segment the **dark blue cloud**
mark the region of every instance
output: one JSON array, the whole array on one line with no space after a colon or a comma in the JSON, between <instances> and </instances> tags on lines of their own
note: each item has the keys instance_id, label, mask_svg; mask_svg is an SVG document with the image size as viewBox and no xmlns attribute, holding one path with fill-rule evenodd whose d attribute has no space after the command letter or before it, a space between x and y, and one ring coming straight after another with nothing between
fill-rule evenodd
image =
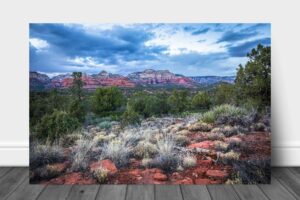
<instances>
[{"instance_id":1,"label":"dark blue cloud","mask_svg":"<svg viewBox=\"0 0 300 200\"><path fill-rule=\"evenodd\" d=\"M259 39L243 43L239 45L235 46L230 46L228 50L230 55L234 57L245 57L252 49L257 47L258 44L261 44L265 46L269 46L271 43L271 39L269 38L261 38L263 39Z\"/></svg>"},{"instance_id":2,"label":"dark blue cloud","mask_svg":"<svg viewBox=\"0 0 300 200\"><path fill-rule=\"evenodd\" d=\"M192 31L192 35L198 35L206 33L211 29L209 28L204 28L202 29L197 30L193 32Z\"/></svg>"},{"instance_id":3,"label":"dark blue cloud","mask_svg":"<svg viewBox=\"0 0 300 200\"><path fill-rule=\"evenodd\" d=\"M255 32L238 32L228 31L230 32L226 32L218 41L218 43L223 42L232 42L241 40L249 38L254 36L257 35L257 32L253 31Z\"/></svg>"}]
</instances>

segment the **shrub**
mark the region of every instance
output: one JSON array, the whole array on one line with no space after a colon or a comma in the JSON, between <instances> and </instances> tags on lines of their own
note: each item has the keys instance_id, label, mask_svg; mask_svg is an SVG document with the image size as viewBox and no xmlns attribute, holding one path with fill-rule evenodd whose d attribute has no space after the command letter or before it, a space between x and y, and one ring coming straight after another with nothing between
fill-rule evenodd
<instances>
[{"instance_id":1,"label":"shrub","mask_svg":"<svg viewBox=\"0 0 300 200\"><path fill-rule=\"evenodd\" d=\"M105 183L107 182L108 174L109 171L106 169L102 167L100 167L94 171L93 174L94 178L100 183Z\"/></svg>"},{"instance_id":2,"label":"shrub","mask_svg":"<svg viewBox=\"0 0 300 200\"><path fill-rule=\"evenodd\" d=\"M93 147L94 143L88 140L82 139L77 141L77 145L72 148L71 156L70 158L72 163L71 168L74 171L85 171L87 168L90 160L91 152L91 148Z\"/></svg>"},{"instance_id":3,"label":"shrub","mask_svg":"<svg viewBox=\"0 0 300 200\"><path fill-rule=\"evenodd\" d=\"M104 122L100 122L98 126L102 129L108 130L109 129L112 127L111 122L107 121L102 121Z\"/></svg>"},{"instance_id":4,"label":"shrub","mask_svg":"<svg viewBox=\"0 0 300 200\"><path fill-rule=\"evenodd\" d=\"M173 138L167 136L157 142L158 154L155 158L154 161L154 165L166 171L171 171L175 170L180 162L180 156L175 150L176 144Z\"/></svg>"},{"instance_id":5,"label":"shrub","mask_svg":"<svg viewBox=\"0 0 300 200\"><path fill-rule=\"evenodd\" d=\"M255 123L252 128L253 128L254 131L265 131L266 127L264 124L259 122L260 123Z\"/></svg>"},{"instance_id":6,"label":"shrub","mask_svg":"<svg viewBox=\"0 0 300 200\"><path fill-rule=\"evenodd\" d=\"M183 135L176 135L174 138L175 141L178 146L185 146L189 144L190 142L190 140L187 136Z\"/></svg>"},{"instance_id":7,"label":"shrub","mask_svg":"<svg viewBox=\"0 0 300 200\"><path fill-rule=\"evenodd\" d=\"M239 160L240 154L240 153L235 152L231 150L232 151L230 151L226 153L221 156L222 161L226 164L231 163L234 161Z\"/></svg>"},{"instance_id":8,"label":"shrub","mask_svg":"<svg viewBox=\"0 0 300 200\"><path fill-rule=\"evenodd\" d=\"M216 150L219 151L227 151L229 147L229 144L226 143L221 141L215 141L214 144Z\"/></svg>"},{"instance_id":9,"label":"shrub","mask_svg":"<svg viewBox=\"0 0 300 200\"><path fill-rule=\"evenodd\" d=\"M48 115L48 114L44 115L40 122L36 127L36 136L40 139L46 139L52 143L56 140L57 140L62 136L72 132L78 128L79 128L80 124L78 120L77 119L72 117L67 113L63 111L61 111L55 110L52 114Z\"/></svg>"},{"instance_id":10,"label":"shrub","mask_svg":"<svg viewBox=\"0 0 300 200\"><path fill-rule=\"evenodd\" d=\"M44 165L58 162L62 162L64 159L63 150L61 147L54 145L56 146L41 145L37 144L33 144L30 149L30 168L33 169L37 168L38 167L44 166Z\"/></svg>"},{"instance_id":11,"label":"shrub","mask_svg":"<svg viewBox=\"0 0 300 200\"><path fill-rule=\"evenodd\" d=\"M225 137L223 133L217 132L209 132L211 133L206 133L206 135L207 139L212 140L224 140Z\"/></svg>"},{"instance_id":12,"label":"shrub","mask_svg":"<svg viewBox=\"0 0 300 200\"><path fill-rule=\"evenodd\" d=\"M102 115L106 115L113 111L115 111L119 108L120 108L123 102L124 98L121 92L118 88L114 87L108 87L106 88L97 88L94 94L91 98L92 109L95 114Z\"/></svg>"},{"instance_id":13,"label":"shrub","mask_svg":"<svg viewBox=\"0 0 300 200\"><path fill-rule=\"evenodd\" d=\"M224 134L226 137L230 137L230 136L238 134L239 130L237 127L228 126L229 125L222 127L221 129L220 127L220 132Z\"/></svg>"},{"instance_id":14,"label":"shrub","mask_svg":"<svg viewBox=\"0 0 300 200\"><path fill-rule=\"evenodd\" d=\"M142 165L147 168L152 166L153 160L154 159L149 158L146 158L142 159Z\"/></svg>"},{"instance_id":15,"label":"shrub","mask_svg":"<svg viewBox=\"0 0 300 200\"><path fill-rule=\"evenodd\" d=\"M246 116L247 112L245 109L241 108L232 105L226 104L222 104L224 105L217 106L215 107L211 110L203 114L200 119L204 122L208 123L225 124L231 124L231 125L243 123L241 120Z\"/></svg>"},{"instance_id":16,"label":"shrub","mask_svg":"<svg viewBox=\"0 0 300 200\"><path fill-rule=\"evenodd\" d=\"M153 144L147 141L140 141L137 146L134 147L133 151L133 155L139 158L149 157L153 157L158 151L156 145Z\"/></svg>"},{"instance_id":17,"label":"shrub","mask_svg":"<svg viewBox=\"0 0 300 200\"><path fill-rule=\"evenodd\" d=\"M233 171L235 171L239 174L239 178L240 178L243 184L269 184L271 180L271 160L269 159L264 159L262 160L235 160L233 163Z\"/></svg>"},{"instance_id":18,"label":"shrub","mask_svg":"<svg viewBox=\"0 0 300 200\"><path fill-rule=\"evenodd\" d=\"M64 147L69 147L74 145L75 144L77 143L75 142L81 139L82 139L82 134L76 133L71 133L73 134L65 135L64 136L60 138L59 144L63 146Z\"/></svg>"},{"instance_id":19,"label":"shrub","mask_svg":"<svg viewBox=\"0 0 300 200\"><path fill-rule=\"evenodd\" d=\"M196 123L191 125L190 127L189 125L189 130L192 131L200 131L207 132L211 130L212 129L212 125L208 124L204 122L203 122L199 121L201 122L196 122Z\"/></svg>"},{"instance_id":20,"label":"shrub","mask_svg":"<svg viewBox=\"0 0 300 200\"><path fill-rule=\"evenodd\" d=\"M108 143L104 144L103 149L102 147L102 152L100 156L101 160L105 159L109 159L113 161L116 165L117 167L121 167L126 166L129 162L129 158L132 151L132 150L130 146L126 141L120 139L116 139L114 140L113 140Z\"/></svg>"},{"instance_id":21,"label":"shrub","mask_svg":"<svg viewBox=\"0 0 300 200\"><path fill-rule=\"evenodd\" d=\"M198 92L192 99L192 106L197 109L205 109L210 107L211 103L210 97L209 96L207 92Z\"/></svg>"},{"instance_id":22,"label":"shrub","mask_svg":"<svg viewBox=\"0 0 300 200\"><path fill-rule=\"evenodd\" d=\"M93 142L94 141L96 145L103 145L101 144L106 143L110 141L116 137L116 135L112 134L106 135L102 134L98 134L93 138Z\"/></svg>"},{"instance_id":23,"label":"shrub","mask_svg":"<svg viewBox=\"0 0 300 200\"><path fill-rule=\"evenodd\" d=\"M186 156L184 156L182 160L182 163L183 167L188 168L196 166L197 162L197 160L194 156L188 155Z\"/></svg>"},{"instance_id":24,"label":"shrub","mask_svg":"<svg viewBox=\"0 0 300 200\"><path fill-rule=\"evenodd\" d=\"M136 125L141 123L140 118L138 113L133 110L130 106L127 106L127 108L125 112L123 113L122 117L121 126L124 127L128 125Z\"/></svg>"},{"instance_id":25,"label":"shrub","mask_svg":"<svg viewBox=\"0 0 300 200\"><path fill-rule=\"evenodd\" d=\"M85 117L87 113L84 106L83 102L80 100L75 100L71 102L69 109L70 116L74 117L75 118L80 122L81 122L81 123L85 121Z\"/></svg>"}]
</instances>

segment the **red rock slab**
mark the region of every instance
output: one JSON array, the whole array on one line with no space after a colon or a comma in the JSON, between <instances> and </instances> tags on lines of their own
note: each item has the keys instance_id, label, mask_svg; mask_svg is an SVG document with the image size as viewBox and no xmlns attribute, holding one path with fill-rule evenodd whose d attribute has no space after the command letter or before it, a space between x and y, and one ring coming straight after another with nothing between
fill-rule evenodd
<instances>
[{"instance_id":1,"label":"red rock slab","mask_svg":"<svg viewBox=\"0 0 300 200\"><path fill-rule=\"evenodd\" d=\"M215 184L219 184L222 182L213 180L202 178L204 179L199 178L201 179L195 179L195 184L204 185Z\"/></svg>"},{"instance_id":2,"label":"red rock slab","mask_svg":"<svg viewBox=\"0 0 300 200\"><path fill-rule=\"evenodd\" d=\"M72 184L70 185L77 184L95 184L97 183L95 179L91 178L80 172L73 172L75 173L66 174L62 176L52 179L49 181L45 183L48 184Z\"/></svg>"},{"instance_id":3,"label":"red rock slab","mask_svg":"<svg viewBox=\"0 0 300 200\"><path fill-rule=\"evenodd\" d=\"M168 178L165 174L161 173L155 173L153 177L155 179L153 180L162 181L166 181Z\"/></svg>"},{"instance_id":4,"label":"red rock slab","mask_svg":"<svg viewBox=\"0 0 300 200\"><path fill-rule=\"evenodd\" d=\"M206 174L207 176L215 179L219 179L223 180L227 178L228 177L228 173L224 171L218 170L207 170Z\"/></svg>"},{"instance_id":5,"label":"red rock slab","mask_svg":"<svg viewBox=\"0 0 300 200\"><path fill-rule=\"evenodd\" d=\"M193 180L191 178L187 177L188 178L185 178L181 180L178 180L171 183L173 184L185 184L183 185L188 184L193 184Z\"/></svg>"},{"instance_id":6,"label":"red rock slab","mask_svg":"<svg viewBox=\"0 0 300 200\"><path fill-rule=\"evenodd\" d=\"M101 167L108 170L110 175L112 175L116 173L118 171L115 165L111 160L107 159L106 160L96 161L97 162L92 162L89 167L90 167L90 171L93 172L99 168Z\"/></svg>"},{"instance_id":7,"label":"red rock slab","mask_svg":"<svg viewBox=\"0 0 300 200\"><path fill-rule=\"evenodd\" d=\"M202 141L204 142L194 143L189 145L188 147L189 149L198 148L209 149L213 149L214 147L214 142L212 141Z\"/></svg>"}]
</instances>

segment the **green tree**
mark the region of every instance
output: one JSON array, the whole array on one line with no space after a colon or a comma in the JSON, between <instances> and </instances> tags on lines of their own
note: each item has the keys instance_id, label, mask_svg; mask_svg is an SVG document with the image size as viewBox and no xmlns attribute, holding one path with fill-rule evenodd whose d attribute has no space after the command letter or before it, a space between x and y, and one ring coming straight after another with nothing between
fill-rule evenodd
<instances>
[{"instance_id":1,"label":"green tree","mask_svg":"<svg viewBox=\"0 0 300 200\"><path fill-rule=\"evenodd\" d=\"M45 114L35 128L36 137L43 140L46 139L52 143L55 141L57 141L60 137L69 133L71 133L75 130L80 127L80 125L79 121L75 118L71 117L67 112L63 111L53 110L55 111L51 114Z\"/></svg>"},{"instance_id":2,"label":"green tree","mask_svg":"<svg viewBox=\"0 0 300 200\"><path fill-rule=\"evenodd\" d=\"M271 100L271 47L265 47L259 44L256 49L252 49L252 51L246 55L249 59L245 66L239 65L235 82L237 101L240 104L248 104L252 106L255 106L261 109L266 106L270 106Z\"/></svg>"},{"instance_id":3,"label":"green tree","mask_svg":"<svg viewBox=\"0 0 300 200\"><path fill-rule=\"evenodd\" d=\"M73 80L71 88L70 88L73 95L79 100L81 100L83 95L83 89L82 89L84 85L84 82L82 80L82 72L73 72L72 74Z\"/></svg>"},{"instance_id":4,"label":"green tree","mask_svg":"<svg viewBox=\"0 0 300 200\"><path fill-rule=\"evenodd\" d=\"M94 94L91 98L92 109L95 114L102 115L106 115L111 112L115 111L122 106L124 99L122 92L117 88L115 87L108 87L106 88L97 88Z\"/></svg>"},{"instance_id":5,"label":"green tree","mask_svg":"<svg viewBox=\"0 0 300 200\"><path fill-rule=\"evenodd\" d=\"M215 91L214 94L214 103L215 105L228 104L234 104L235 100L235 90L234 85L227 83L221 83L221 84L217 86Z\"/></svg>"},{"instance_id":6,"label":"green tree","mask_svg":"<svg viewBox=\"0 0 300 200\"><path fill-rule=\"evenodd\" d=\"M211 103L211 101L210 97L207 92L198 92L192 99L192 104L193 108L198 109L208 109L210 107Z\"/></svg>"},{"instance_id":7,"label":"green tree","mask_svg":"<svg viewBox=\"0 0 300 200\"><path fill-rule=\"evenodd\" d=\"M127 105L126 111L123 113L121 122L121 126L124 127L131 124L133 125L138 124L140 124L141 121L140 120L139 114L136 112L134 110L131 106Z\"/></svg>"},{"instance_id":8,"label":"green tree","mask_svg":"<svg viewBox=\"0 0 300 200\"><path fill-rule=\"evenodd\" d=\"M72 102L70 104L69 108L69 112L71 116L77 118L80 122L84 122L86 114L86 110L84 104L83 93L83 89L84 83L82 80L82 73L80 72L73 72L72 76L73 78L72 86L71 87L71 91L73 98Z\"/></svg>"},{"instance_id":9,"label":"green tree","mask_svg":"<svg viewBox=\"0 0 300 200\"><path fill-rule=\"evenodd\" d=\"M182 112L188 109L190 105L189 103L188 92L185 90L174 90L170 96L169 97L167 101L169 106L170 106L170 111L174 113L177 113Z\"/></svg>"}]
</instances>

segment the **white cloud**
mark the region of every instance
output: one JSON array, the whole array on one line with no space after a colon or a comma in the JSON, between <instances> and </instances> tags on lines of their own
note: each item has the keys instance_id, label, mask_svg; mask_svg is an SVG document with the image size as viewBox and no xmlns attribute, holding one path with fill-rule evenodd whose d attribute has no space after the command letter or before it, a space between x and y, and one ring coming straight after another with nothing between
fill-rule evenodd
<instances>
[{"instance_id":1,"label":"white cloud","mask_svg":"<svg viewBox=\"0 0 300 200\"><path fill-rule=\"evenodd\" d=\"M47 41L37 38L31 38L29 39L30 45L31 45L37 49L37 51L42 51L48 48L49 47L49 43Z\"/></svg>"}]
</instances>

